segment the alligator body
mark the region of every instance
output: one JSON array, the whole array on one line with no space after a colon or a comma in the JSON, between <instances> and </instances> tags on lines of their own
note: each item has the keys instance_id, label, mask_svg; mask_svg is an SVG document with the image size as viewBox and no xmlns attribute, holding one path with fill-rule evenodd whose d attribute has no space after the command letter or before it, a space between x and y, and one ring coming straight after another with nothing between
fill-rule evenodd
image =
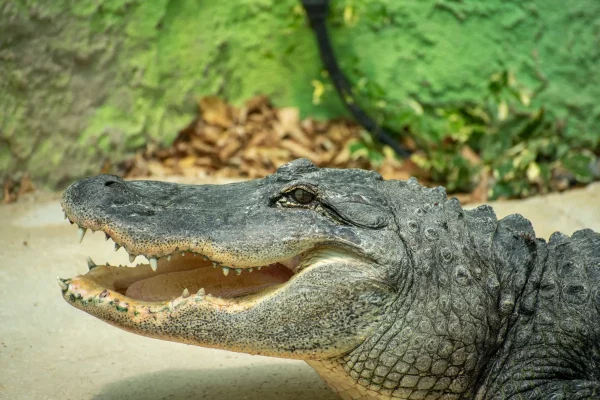
<instances>
[{"instance_id":1,"label":"alligator body","mask_svg":"<svg viewBox=\"0 0 600 400\"><path fill-rule=\"evenodd\" d=\"M518 214L498 220L489 205L466 212L455 198L447 199L444 188L425 189L415 181L384 181L378 173L360 170L320 169L302 158L285 165L266 178L225 185L186 185L148 181L124 181L116 176L102 175L76 182L64 192L62 204L67 217L79 226L80 237L86 229L101 230L132 256L145 255L150 263L132 268L92 265L87 274L59 281L66 302L119 328L149 337L240 352L306 360L343 399L600 399L600 234L584 229L568 237L556 232L548 242L536 238L531 223Z\"/></svg>"}]
</instances>

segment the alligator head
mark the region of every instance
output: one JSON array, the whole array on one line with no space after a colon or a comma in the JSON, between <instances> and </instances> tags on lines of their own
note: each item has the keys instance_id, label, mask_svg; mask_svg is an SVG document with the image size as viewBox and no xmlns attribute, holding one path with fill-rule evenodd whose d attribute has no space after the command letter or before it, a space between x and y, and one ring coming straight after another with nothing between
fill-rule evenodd
<instances>
[{"instance_id":1,"label":"alligator head","mask_svg":"<svg viewBox=\"0 0 600 400\"><path fill-rule=\"evenodd\" d=\"M62 203L66 216L80 227L80 235L88 229L102 231L132 256L145 255L150 263L134 267L98 266L81 276L61 281L64 297L70 304L120 328L146 336L227 350L289 358L320 359L338 356L358 346L369 333L394 289L398 251L384 246L396 237L394 219L379 188L384 183L377 173L358 170L320 170L307 160L298 160L283 166L268 178L225 185L186 185L148 181L125 181L115 176L103 175L78 181L65 190Z\"/></svg>"},{"instance_id":2,"label":"alligator head","mask_svg":"<svg viewBox=\"0 0 600 400\"><path fill-rule=\"evenodd\" d=\"M94 266L84 275L59 281L66 302L119 328L150 337L246 353L307 360L336 391L350 398L420 398L428 394L447 398L470 397L491 353L496 350L530 268L531 226L517 217L500 226L489 206L464 212L456 199L447 199L443 188L426 189L414 181L384 181L378 173L360 170L322 169L302 158L285 165L266 178L225 185L186 185L149 181L125 181L115 176L103 175L75 182L64 192L62 204L68 219L79 226L80 237L88 229L102 231L132 256L145 255L150 263L136 267Z\"/></svg>"}]
</instances>

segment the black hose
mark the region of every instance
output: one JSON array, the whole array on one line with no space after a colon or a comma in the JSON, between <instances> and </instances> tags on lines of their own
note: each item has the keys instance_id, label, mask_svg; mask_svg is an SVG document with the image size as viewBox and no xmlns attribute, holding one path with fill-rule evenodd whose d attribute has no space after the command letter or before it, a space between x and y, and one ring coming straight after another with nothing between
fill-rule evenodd
<instances>
[{"instance_id":1,"label":"black hose","mask_svg":"<svg viewBox=\"0 0 600 400\"><path fill-rule=\"evenodd\" d=\"M329 9L329 0L301 0L312 28L316 36L321 59L335 87L343 102L358 123L364 127L375 139L391 147L399 157L406 158L410 156L411 152L405 148L401 147L397 140L393 139L388 132L365 113L354 99L351 84L341 70L336 59L329 37L326 25L326 19Z\"/></svg>"}]
</instances>

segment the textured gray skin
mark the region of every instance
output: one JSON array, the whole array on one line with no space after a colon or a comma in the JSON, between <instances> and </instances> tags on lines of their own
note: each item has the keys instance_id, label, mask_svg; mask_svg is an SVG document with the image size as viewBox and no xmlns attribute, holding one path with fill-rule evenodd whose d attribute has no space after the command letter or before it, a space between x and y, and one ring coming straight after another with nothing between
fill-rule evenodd
<instances>
[{"instance_id":1,"label":"textured gray skin","mask_svg":"<svg viewBox=\"0 0 600 400\"><path fill-rule=\"evenodd\" d=\"M162 329L164 338L241 351L307 360L342 397L365 399L401 398L429 399L600 399L600 234L587 230L576 231L571 238L556 232L548 243L536 238L531 223L518 214L498 220L488 205L466 212L455 198L447 200L444 188L426 189L415 181L384 181L377 173L358 170L319 169L303 158L286 165L267 178L228 185L188 186L149 181L125 182L107 174L77 182L64 193L63 204L70 218L81 225L88 221L122 232L129 253L156 256L168 255L175 244L187 243L197 251L219 261L255 265L285 258L319 245L348 250L352 258L314 269L286 287L285 293L241 319L227 321L192 310ZM298 184L313 188L318 198L308 206L293 205L285 190ZM85 310L112 323L148 336L161 337L147 327L137 327ZM193 324L200 318L208 325ZM72 303L79 301L65 296Z\"/></svg>"}]
</instances>

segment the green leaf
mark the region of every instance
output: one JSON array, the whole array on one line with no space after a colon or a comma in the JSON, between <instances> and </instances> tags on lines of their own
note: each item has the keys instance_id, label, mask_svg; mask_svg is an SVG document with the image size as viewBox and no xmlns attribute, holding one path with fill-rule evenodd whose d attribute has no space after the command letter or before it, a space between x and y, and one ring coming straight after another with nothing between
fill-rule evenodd
<instances>
[{"instance_id":1,"label":"green leaf","mask_svg":"<svg viewBox=\"0 0 600 400\"><path fill-rule=\"evenodd\" d=\"M596 157L590 153L579 152L581 153L571 153L569 154L561 160L564 167L573 174L578 181L585 182L589 182L593 180L592 165L596 161Z\"/></svg>"}]
</instances>

